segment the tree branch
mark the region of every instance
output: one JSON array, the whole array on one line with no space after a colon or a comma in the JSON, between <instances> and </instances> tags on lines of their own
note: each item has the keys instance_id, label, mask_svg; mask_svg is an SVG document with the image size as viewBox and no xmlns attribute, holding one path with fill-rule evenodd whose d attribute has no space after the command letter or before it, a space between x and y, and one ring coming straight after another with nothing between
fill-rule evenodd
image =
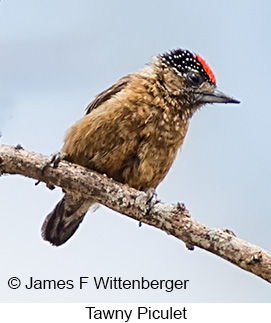
<instances>
[{"instance_id":1,"label":"tree branch","mask_svg":"<svg viewBox=\"0 0 271 323\"><path fill-rule=\"evenodd\" d=\"M77 165L66 162L60 162L57 168L48 167L43 175L42 169L48 161L48 157L22 149L20 146L15 147L4 145L0 145L0 174L18 174L32 178L46 183L48 187L55 185L61 187L66 190L79 192L87 198L90 198L110 208L138 221L151 225L183 241L189 249L193 249L193 245L199 247L219 256L243 269L252 273L271 283L271 255L263 249L238 238L229 230L216 229L205 226L192 219L189 214L184 205L180 204L175 205L163 203L154 198L151 203L151 207L146 193L134 189L126 185L121 184L100 174Z\"/></svg>"}]
</instances>

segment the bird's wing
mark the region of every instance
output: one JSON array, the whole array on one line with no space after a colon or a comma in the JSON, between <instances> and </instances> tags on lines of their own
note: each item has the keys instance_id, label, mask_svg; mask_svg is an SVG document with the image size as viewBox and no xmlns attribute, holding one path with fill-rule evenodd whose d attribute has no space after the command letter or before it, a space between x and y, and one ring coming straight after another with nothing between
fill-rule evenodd
<instances>
[{"instance_id":1,"label":"bird's wing","mask_svg":"<svg viewBox=\"0 0 271 323\"><path fill-rule=\"evenodd\" d=\"M119 80L119 81L110 87L99 94L90 102L86 108L86 114L88 114L93 110L99 106L99 105L108 100L114 95L118 93L124 89L129 83L131 78L129 75L127 75Z\"/></svg>"}]
</instances>

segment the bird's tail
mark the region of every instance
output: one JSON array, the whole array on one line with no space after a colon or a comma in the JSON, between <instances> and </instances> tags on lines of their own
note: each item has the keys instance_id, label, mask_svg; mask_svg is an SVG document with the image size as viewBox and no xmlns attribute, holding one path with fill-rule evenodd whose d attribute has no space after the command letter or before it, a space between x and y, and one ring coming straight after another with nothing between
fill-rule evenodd
<instances>
[{"instance_id":1,"label":"bird's tail","mask_svg":"<svg viewBox=\"0 0 271 323\"><path fill-rule=\"evenodd\" d=\"M49 241L53 245L58 246L66 242L75 232L82 221L84 217L90 206L94 203L93 201L84 199L81 195L66 193L60 202L56 206L52 212L48 214L42 226L42 236L44 240Z\"/></svg>"}]
</instances>

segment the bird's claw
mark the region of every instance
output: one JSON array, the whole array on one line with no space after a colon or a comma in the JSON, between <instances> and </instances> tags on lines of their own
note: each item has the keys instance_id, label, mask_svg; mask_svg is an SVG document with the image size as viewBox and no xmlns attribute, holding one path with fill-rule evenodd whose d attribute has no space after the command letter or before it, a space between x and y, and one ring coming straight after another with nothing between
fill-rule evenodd
<instances>
[{"instance_id":1,"label":"bird's claw","mask_svg":"<svg viewBox=\"0 0 271 323\"><path fill-rule=\"evenodd\" d=\"M147 193L146 211L146 215L149 215L151 211L153 206L158 202L157 197L157 196L156 192L154 188L150 188L145 191L146 195ZM140 220L139 222L139 227L143 226L142 225L142 223Z\"/></svg>"},{"instance_id":2,"label":"bird's claw","mask_svg":"<svg viewBox=\"0 0 271 323\"><path fill-rule=\"evenodd\" d=\"M42 169L42 174L44 175L45 172L48 167L50 167L57 168L57 167L61 161L66 160L67 160L67 154L64 153L60 151L50 156L46 162Z\"/></svg>"},{"instance_id":3,"label":"bird's claw","mask_svg":"<svg viewBox=\"0 0 271 323\"><path fill-rule=\"evenodd\" d=\"M158 202L157 197L157 196L156 192L154 188L149 188L147 191L146 189L147 199L146 205L147 209L146 213L147 215L150 214L152 207Z\"/></svg>"}]
</instances>

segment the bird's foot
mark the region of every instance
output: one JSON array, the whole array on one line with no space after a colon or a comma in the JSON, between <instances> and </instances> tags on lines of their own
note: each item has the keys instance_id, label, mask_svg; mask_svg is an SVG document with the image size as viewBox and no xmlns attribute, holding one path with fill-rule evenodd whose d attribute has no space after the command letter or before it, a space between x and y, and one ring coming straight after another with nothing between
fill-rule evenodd
<instances>
[{"instance_id":1,"label":"bird's foot","mask_svg":"<svg viewBox=\"0 0 271 323\"><path fill-rule=\"evenodd\" d=\"M46 170L50 167L57 168L58 164L62 161L64 160L68 160L68 155L62 152L57 152L49 157L42 169L42 175L44 175ZM54 190L54 185L48 184L47 182L47 187L52 190L53 188ZM38 182L34 184L37 185L39 184L39 180Z\"/></svg>"},{"instance_id":2,"label":"bird's foot","mask_svg":"<svg viewBox=\"0 0 271 323\"><path fill-rule=\"evenodd\" d=\"M50 156L46 162L42 169L42 174L44 174L47 168L50 167L57 168L57 167L61 161L66 160L68 160L67 155L67 154L60 151Z\"/></svg>"},{"instance_id":3,"label":"bird's foot","mask_svg":"<svg viewBox=\"0 0 271 323\"><path fill-rule=\"evenodd\" d=\"M154 188L150 188L145 191L145 192L147 195L147 201L146 205L147 209L146 213L147 215L150 214L151 210L153 207L158 201L156 192Z\"/></svg>"},{"instance_id":4,"label":"bird's foot","mask_svg":"<svg viewBox=\"0 0 271 323\"><path fill-rule=\"evenodd\" d=\"M155 190L154 188L150 188L144 191L147 195L146 210L146 215L148 216L150 214L153 207L159 200L157 199L157 195ZM140 220L139 225L140 228L142 226L142 222Z\"/></svg>"}]
</instances>

